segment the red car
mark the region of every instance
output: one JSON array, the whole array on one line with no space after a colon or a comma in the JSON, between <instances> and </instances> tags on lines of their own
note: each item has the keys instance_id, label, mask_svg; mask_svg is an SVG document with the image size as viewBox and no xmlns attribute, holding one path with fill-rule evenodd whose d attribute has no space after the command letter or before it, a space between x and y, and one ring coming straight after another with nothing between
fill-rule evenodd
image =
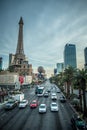
<instances>
[{"instance_id":1,"label":"red car","mask_svg":"<svg viewBox=\"0 0 87 130\"><path fill-rule=\"evenodd\" d=\"M33 100L30 104L30 108L36 108L38 105L38 101L37 100Z\"/></svg>"}]
</instances>

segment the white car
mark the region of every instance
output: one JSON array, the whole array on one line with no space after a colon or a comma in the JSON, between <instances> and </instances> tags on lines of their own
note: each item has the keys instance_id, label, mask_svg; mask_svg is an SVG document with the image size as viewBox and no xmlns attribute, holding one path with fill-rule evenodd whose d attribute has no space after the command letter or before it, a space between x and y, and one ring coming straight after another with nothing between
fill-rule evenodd
<instances>
[{"instance_id":1,"label":"white car","mask_svg":"<svg viewBox=\"0 0 87 130\"><path fill-rule=\"evenodd\" d=\"M39 113L46 113L47 109L46 104L40 104L39 109Z\"/></svg>"},{"instance_id":2,"label":"white car","mask_svg":"<svg viewBox=\"0 0 87 130\"><path fill-rule=\"evenodd\" d=\"M51 96L52 101L53 100L57 100L57 96L56 93L52 93Z\"/></svg>"},{"instance_id":3,"label":"white car","mask_svg":"<svg viewBox=\"0 0 87 130\"><path fill-rule=\"evenodd\" d=\"M28 100L22 100L19 104L19 108L25 108L28 104Z\"/></svg>"},{"instance_id":4,"label":"white car","mask_svg":"<svg viewBox=\"0 0 87 130\"><path fill-rule=\"evenodd\" d=\"M58 105L56 102L52 102L50 106L52 112L53 111L58 111L59 110Z\"/></svg>"}]
</instances>

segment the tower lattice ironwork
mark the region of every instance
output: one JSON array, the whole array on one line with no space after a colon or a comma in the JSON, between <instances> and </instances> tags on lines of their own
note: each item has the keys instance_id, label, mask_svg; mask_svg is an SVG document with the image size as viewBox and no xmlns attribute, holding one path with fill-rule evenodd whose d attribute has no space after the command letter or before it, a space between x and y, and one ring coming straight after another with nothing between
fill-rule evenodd
<instances>
[{"instance_id":1,"label":"tower lattice ironwork","mask_svg":"<svg viewBox=\"0 0 87 130\"><path fill-rule=\"evenodd\" d=\"M28 60L26 58L24 53L23 40L23 25L24 25L22 17L21 17L19 21L19 26L18 41L15 55L11 54L10 53L9 57L10 55L9 60L10 58L9 62L10 60L9 66L9 70L12 72L16 72L20 74L18 75L32 75L32 65L30 64L28 64Z\"/></svg>"}]
</instances>

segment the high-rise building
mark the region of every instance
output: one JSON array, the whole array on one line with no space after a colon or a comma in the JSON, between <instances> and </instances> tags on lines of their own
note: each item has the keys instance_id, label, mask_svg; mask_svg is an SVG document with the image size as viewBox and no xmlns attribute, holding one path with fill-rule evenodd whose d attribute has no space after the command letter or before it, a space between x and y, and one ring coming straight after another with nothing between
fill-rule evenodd
<instances>
[{"instance_id":1,"label":"high-rise building","mask_svg":"<svg viewBox=\"0 0 87 130\"><path fill-rule=\"evenodd\" d=\"M32 70L33 72L32 68L32 65L30 64L28 64L28 59L27 61L26 57L24 53L23 40L23 25L24 25L22 17L21 16L19 23L19 27L18 40L17 47L15 55L13 54L9 54L9 68L10 72L16 72L20 74L18 75L25 75L23 76L28 75L32 75Z\"/></svg>"},{"instance_id":2,"label":"high-rise building","mask_svg":"<svg viewBox=\"0 0 87 130\"><path fill-rule=\"evenodd\" d=\"M72 66L73 68L77 68L76 55L76 46L73 44L66 44L64 50L64 68L67 68L68 66Z\"/></svg>"},{"instance_id":3,"label":"high-rise building","mask_svg":"<svg viewBox=\"0 0 87 130\"><path fill-rule=\"evenodd\" d=\"M14 59L15 55L11 53L9 55L9 66L13 64Z\"/></svg>"},{"instance_id":4,"label":"high-rise building","mask_svg":"<svg viewBox=\"0 0 87 130\"><path fill-rule=\"evenodd\" d=\"M2 60L3 60L1 56L0 58L0 70L2 70Z\"/></svg>"},{"instance_id":5,"label":"high-rise building","mask_svg":"<svg viewBox=\"0 0 87 130\"><path fill-rule=\"evenodd\" d=\"M64 64L62 63L58 63L56 64L57 68L57 74L60 74L58 73L63 72L64 66Z\"/></svg>"},{"instance_id":6,"label":"high-rise building","mask_svg":"<svg viewBox=\"0 0 87 130\"><path fill-rule=\"evenodd\" d=\"M87 69L87 46L84 50L84 54L85 60L85 69Z\"/></svg>"},{"instance_id":7,"label":"high-rise building","mask_svg":"<svg viewBox=\"0 0 87 130\"><path fill-rule=\"evenodd\" d=\"M58 74L57 73L57 68L54 68L54 75Z\"/></svg>"}]
</instances>

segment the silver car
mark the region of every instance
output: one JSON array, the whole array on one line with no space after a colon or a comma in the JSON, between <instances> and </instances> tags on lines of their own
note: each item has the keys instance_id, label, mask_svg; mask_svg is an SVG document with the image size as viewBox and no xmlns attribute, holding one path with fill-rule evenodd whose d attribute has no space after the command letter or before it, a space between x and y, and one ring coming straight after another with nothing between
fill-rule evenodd
<instances>
[{"instance_id":1,"label":"silver car","mask_svg":"<svg viewBox=\"0 0 87 130\"><path fill-rule=\"evenodd\" d=\"M40 104L39 109L39 113L46 113L47 109L46 104Z\"/></svg>"},{"instance_id":2,"label":"silver car","mask_svg":"<svg viewBox=\"0 0 87 130\"><path fill-rule=\"evenodd\" d=\"M57 100L57 96L56 93L52 93L51 96L52 101L53 100Z\"/></svg>"},{"instance_id":3,"label":"silver car","mask_svg":"<svg viewBox=\"0 0 87 130\"><path fill-rule=\"evenodd\" d=\"M56 102L52 102L50 106L52 112L53 111L58 111L59 110L58 105Z\"/></svg>"},{"instance_id":4,"label":"silver car","mask_svg":"<svg viewBox=\"0 0 87 130\"><path fill-rule=\"evenodd\" d=\"M25 108L28 104L28 100L22 100L19 104L19 108Z\"/></svg>"}]
</instances>

